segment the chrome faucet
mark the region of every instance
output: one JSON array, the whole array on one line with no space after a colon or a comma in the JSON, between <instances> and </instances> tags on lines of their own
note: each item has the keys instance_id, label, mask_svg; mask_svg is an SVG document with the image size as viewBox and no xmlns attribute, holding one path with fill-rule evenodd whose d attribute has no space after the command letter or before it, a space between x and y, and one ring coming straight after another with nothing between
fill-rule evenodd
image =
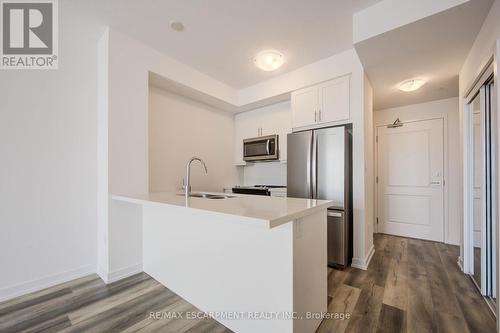
<instances>
[{"instance_id":1,"label":"chrome faucet","mask_svg":"<svg viewBox=\"0 0 500 333\"><path fill-rule=\"evenodd\" d=\"M203 165L206 174L208 173L207 168L207 167L204 161L198 157L193 157L187 162L186 169L186 176L185 191L185 195L186 199L190 197L191 193L190 176L190 170L191 164L193 161L197 161L201 163Z\"/></svg>"}]
</instances>

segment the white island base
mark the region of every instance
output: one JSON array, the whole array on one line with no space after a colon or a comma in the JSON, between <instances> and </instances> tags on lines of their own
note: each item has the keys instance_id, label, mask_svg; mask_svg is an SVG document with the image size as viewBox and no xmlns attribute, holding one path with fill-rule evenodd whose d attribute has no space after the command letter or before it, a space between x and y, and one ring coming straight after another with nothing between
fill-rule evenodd
<instances>
[{"instance_id":1,"label":"white island base","mask_svg":"<svg viewBox=\"0 0 500 333\"><path fill-rule=\"evenodd\" d=\"M289 333L314 333L322 319L305 319L306 313L324 313L327 309L327 204L320 202L292 221L271 227L273 221L220 213L188 207L115 197L114 198L143 204L143 266L145 272L201 310L212 314L215 319L235 332L242 333ZM272 203L287 204L276 200L287 200L291 199L274 198Z\"/></svg>"}]
</instances>

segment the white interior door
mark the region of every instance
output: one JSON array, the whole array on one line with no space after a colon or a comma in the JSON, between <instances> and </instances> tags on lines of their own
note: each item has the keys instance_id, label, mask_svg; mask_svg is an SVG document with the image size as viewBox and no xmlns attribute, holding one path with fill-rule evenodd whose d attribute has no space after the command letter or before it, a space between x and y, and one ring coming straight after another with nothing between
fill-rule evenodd
<instances>
[{"instance_id":1,"label":"white interior door","mask_svg":"<svg viewBox=\"0 0 500 333\"><path fill-rule=\"evenodd\" d=\"M444 238L443 228L444 224L443 178L444 162L444 140L443 119L433 119L405 123L403 126L394 128L380 127L377 130L378 141L377 146L377 152L378 160L377 164L378 180L377 192L378 204L378 231L383 233L442 242Z\"/></svg>"}]
</instances>

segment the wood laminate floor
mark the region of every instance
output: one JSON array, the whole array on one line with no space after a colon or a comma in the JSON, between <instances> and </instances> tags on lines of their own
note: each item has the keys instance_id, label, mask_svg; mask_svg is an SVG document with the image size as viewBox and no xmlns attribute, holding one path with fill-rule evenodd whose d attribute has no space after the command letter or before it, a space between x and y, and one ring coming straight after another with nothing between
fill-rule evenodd
<instances>
[{"instance_id":1,"label":"wood laminate floor","mask_svg":"<svg viewBox=\"0 0 500 333\"><path fill-rule=\"evenodd\" d=\"M348 321L324 320L317 332L409 332L413 333L436 332L462 333L461 332L481 333L496 332L496 319L469 277L463 274L456 263L459 253L459 247L433 242L379 234L374 237L376 251L367 271L351 268L344 271L329 270L329 283L328 292L330 302L327 309L332 312L348 312L352 314Z\"/></svg>"},{"instance_id":2,"label":"wood laminate floor","mask_svg":"<svg viewBox=\"0 0 500 333\"><path fill-rule=\"evenodd\" d=\"M367 271L350 268L344 271L329 269L328 308L329 313L349 314L349 319L324 319L317 333L370 332L495 332L495 319L468 277L463 275L457 265L458 247L437 243L376 234L375 239L376 252ZM168 313L197 311L196 308L148 276L142 273L106 286L96 275L89 276L8 301L0 304L0 332L173 332L177 333L192 332L232 332L212 319L150 318L150 312Z\"/></svg>"}]
</instances>

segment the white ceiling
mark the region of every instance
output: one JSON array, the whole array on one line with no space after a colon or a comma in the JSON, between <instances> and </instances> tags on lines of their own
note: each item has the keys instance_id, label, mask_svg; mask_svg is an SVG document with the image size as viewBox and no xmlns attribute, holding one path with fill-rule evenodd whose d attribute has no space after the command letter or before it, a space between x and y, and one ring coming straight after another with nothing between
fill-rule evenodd
<instances>
[{"instance_id":1,"label":"white ceiling","mask_svg":"<svg viewBox=\"0 0 500 333\"><path fill-rule=\"evenodd\" d=\"M464 4L361 42L356 44L355 47L374 89L374 109L378 110L458 96L458 75L460 70L476 36L479 31L493 1L494 0L472 0ZM395 86L400 82L414 77L422 77L427 79L428 83L422 88L414 92L407 93L399 91Z\"/></svg>"},{"instance_id":2,"label":"white ceiling","mask_svg":"<svg viewBox=\"0 0 500 333\"><path fill-rule=\"evenodd\" d=\"M352 14L381 0L197 0L95 0L87 2L93 14L103 23L132 36L171 57L236 89L241 89L316 61L352 47ZM284 66L275 72L263 72L254 66L253 57L259 50L273 48L283 52L286 58ZM184 32L179 33L170 29L169 24L173 20L181 21L185 26Z\"/></svg>"}]
</instances>

